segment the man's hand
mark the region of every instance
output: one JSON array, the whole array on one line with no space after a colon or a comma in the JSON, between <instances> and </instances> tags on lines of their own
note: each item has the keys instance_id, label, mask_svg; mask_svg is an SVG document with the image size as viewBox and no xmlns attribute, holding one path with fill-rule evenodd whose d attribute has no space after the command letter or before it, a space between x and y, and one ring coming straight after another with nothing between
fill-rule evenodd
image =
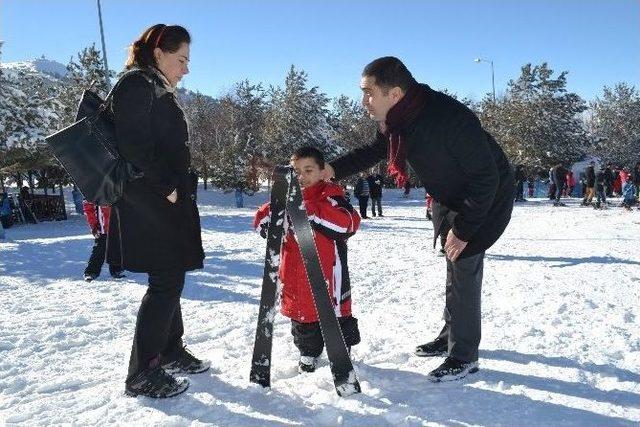
<instances>
[{"instance_id":1,"label":"man's hand","mask_svg":"<svg viewBox=\"0 0 640 427\"><path fill-rule=\"evenodd\" d=\"M329 163L325 163L324 174L323 179L327 181L328 181L335 177L335 172L333 168Z\"/></svg>"},{"instance_id":2,"label":"man's hand","mask_svg":"<svg viewBox=\"0 0 640 427\"><path fill-rule=\"evenodd\" d=\"M448 258L453 262L457 260L460 255L467 245L469 243L459 239L453 232L451 229L447 235L447 239L444 248Z\"/></svg>"},{"instance_id":3,"label":"man's hand","mask_svg":"<svg viewBox=\"0 0 640 427\"><path fill-rule=\"evenodd\" d=\"M168 201L169 201L174 204L176 203L177 199L177 189L174 189L174 190L171 194L166 197Z\"/></svg>"}]
</instances>

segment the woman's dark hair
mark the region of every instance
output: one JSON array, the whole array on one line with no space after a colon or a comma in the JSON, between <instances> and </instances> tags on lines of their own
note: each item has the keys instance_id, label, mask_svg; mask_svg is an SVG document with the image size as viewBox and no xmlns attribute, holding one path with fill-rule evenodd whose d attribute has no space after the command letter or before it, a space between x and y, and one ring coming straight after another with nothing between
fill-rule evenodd
<instances>
[{"instance_id":1,"label":"woman's dark hair","mask_svg":"<svg viewBox=\"0 0 640 427\"><path fill-rule=\"evenodd\" d=\"M324 156L322 152L316 148L311 146L304 146L299 148L295 151L291 157L291 160L298 160L304 158L312 158L316 162L320 169L325 169L325 161Z\"/></svg>"},{"instance_id":2,"label":"woman's dark hair","mask_svg":"<svg viewBox=\"0 0 640 427\"><path fill-rule=\"evenodd\" d=\"M410 86L416 82L411 73L401 61L395 57L388 56L376 59L368 64L364 69L362 73L363 77L375 77L375 84L383 89L383 93L387 93L389 89L396 87L400 87L403 92L407 92Z\"/></svg>"},{"instance_id":3,"label":"woman's dark hair","mask_svg":"<svg viewBox=\"0 0 640 427\"><path fill-rule=\"evenodd\" d=\"M136 67L147 67L157 65L154 55L154 49L159 48L164 52L168 52L172 53L177 51L183 43L191 44L191 37L187 30L182 26L174 25L157 24L146 29L138 39L132 43L129 49L129 55L124 68L129 69Z\"/></svg>"}]
</instances>

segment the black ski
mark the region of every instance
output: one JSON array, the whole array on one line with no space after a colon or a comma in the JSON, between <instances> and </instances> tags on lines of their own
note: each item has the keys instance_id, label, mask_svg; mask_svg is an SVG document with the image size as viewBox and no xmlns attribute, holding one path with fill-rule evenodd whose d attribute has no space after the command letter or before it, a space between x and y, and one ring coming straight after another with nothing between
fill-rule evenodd
<instances>
[{"instance_id":1,"label":"black ski","mask_svg":"<svg viewBox=\"0 0 640 427\"><path fill-rule=\"evenodd\" d=\"M270 377L272 346L273 324L276 313L276 300L278 296L278 273L280 262L280 254L283 240L284 228L285 208L290 184L286 177L286 168L276 168L273 175L273 183L270 206L270 221L268 229L266 253L260 304L258 318L250 377L250 381L266 387L270 387Z\"/></svg>"},{"instance_id":2,"label":"black ski","mask_svg":"<svg viewBox=\"0 0 640 427\"><path fill-rule=\"evenodd\" d=\"M286 212L291 220L311 287L315 305L317 310L322 334L333 377L336 390L339 396L346 396L360 392L361 388L351 361L350 356L330 299L326 282L321 267L312 229L308 219L302 196L301 190L297 179L292 169L288 168L287 179L290 183L289 193L286 204Z\"/></svg>"}]
</instances>

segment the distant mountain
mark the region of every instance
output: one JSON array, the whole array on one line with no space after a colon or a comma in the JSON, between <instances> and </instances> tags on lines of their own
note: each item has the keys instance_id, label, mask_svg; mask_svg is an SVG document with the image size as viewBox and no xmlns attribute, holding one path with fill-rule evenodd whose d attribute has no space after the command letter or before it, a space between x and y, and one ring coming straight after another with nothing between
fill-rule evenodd
<instances>
[{"instance_id":1,"label":"distant mountain","mask_svg":"<svg viewBox=\"0 0 640 427\"><path fill-rule=\"evenodd\" d=\"M48 59L43 56L43 57L31 60L16 62L0 63L0 67L9 70L21 71L29 73L37 73L44 74L57 79L63 79L67 74L66 66L56 61Z\"/></svg>"},{"instance_id":2,"label":"distant mountain","mask_svg":"<svg viewBox=\"0 0 640 427\"><path fill-rule=\"evenodd\" d=\"M43 55L43 57L32 60L14 62L0 63L0 68L9 72L21 72L29 74L38 74L46 76L51 80L51 78L58 80L64 79L67 74L66 66L54 60L47 59ZM180 87L178 90L179 97L181 101L189 101L194 97L196 93L188 89ZM115 84L115 80L111 82ZM206 95L204 95L212 99L214 99Z\"/></svg>"}]
</instances>

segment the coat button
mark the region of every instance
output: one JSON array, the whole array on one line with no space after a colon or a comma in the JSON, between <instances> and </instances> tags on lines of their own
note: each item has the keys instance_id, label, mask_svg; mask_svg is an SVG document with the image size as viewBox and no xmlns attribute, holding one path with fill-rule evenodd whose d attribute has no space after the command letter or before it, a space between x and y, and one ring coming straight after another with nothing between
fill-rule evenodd
<instances>
[{"instance_id":1,"label":"coat button","mask_svg":"<svg viewBox=\"0 0 640 427\"><path fill-rule=\"evenodd\" d=\"M190 196L191 200L195 200L196 198L195 194L191 194Z\"/></svg>"}]
</instances>

